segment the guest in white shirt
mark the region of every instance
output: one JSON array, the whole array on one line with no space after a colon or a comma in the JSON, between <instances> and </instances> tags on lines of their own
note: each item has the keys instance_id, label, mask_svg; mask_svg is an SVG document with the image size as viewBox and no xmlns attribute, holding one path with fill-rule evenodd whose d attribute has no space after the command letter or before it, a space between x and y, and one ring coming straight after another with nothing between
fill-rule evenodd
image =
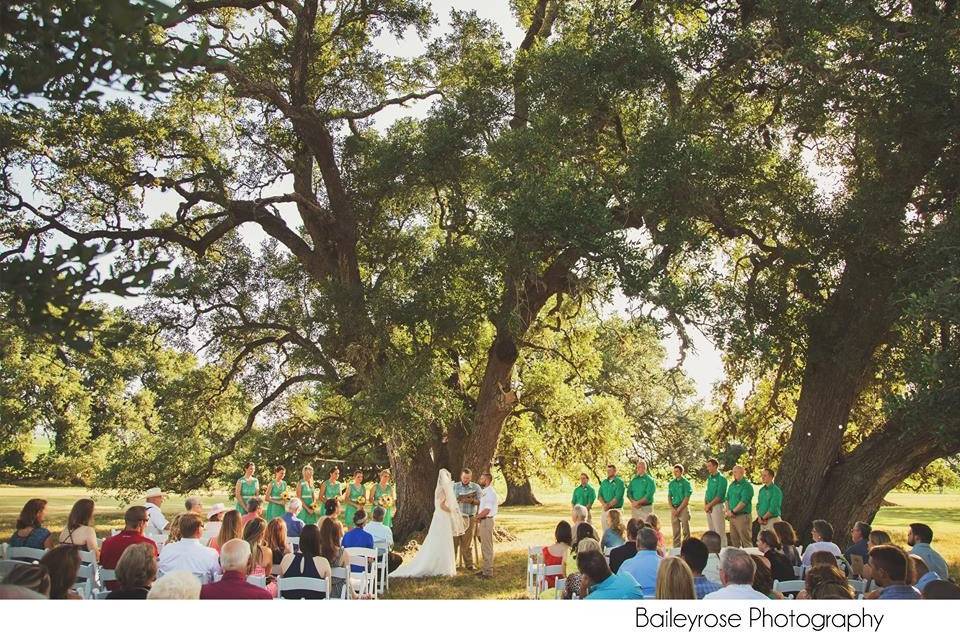
<instances>
[{"instance_id":1,"label":"guest in white shirt","mask_svg":"<svg viewBox=\"0 0 960 640\"><path fill-rule=\"evenodd\" d=\"M812 537L814 541L804 549L801 562L804 567L810 567L812 555L819 551L826 551L831 553L834 557L838 557L842 556L842 551L832 540L834 533L832 525L828 522L824 520L814 520L812 524Z\"/></svg>"},{"instance_id":2,"label":"guest in white shirt","mask_svg":"<svg viewBox=\"0 0 960 640\"><path fill-rule=\"evenodd\" d=\"M702 535L701 540L707 547L709 553L706 566L702 572L702 575L712 582L720 584L720 577L719 573L720 561L719 554L722 548L721 534L714 531L707 531Z\"/></svg>"},{"instance_id":3,"label":"guest in white shirt","mask_svg":"<svg viewBox=\"0 0 960 640\"><path fill-rule=\"evenodd\" d=\"M752 587L756 566L750 555L739 548L731 547L725 547L720 554L720 581L724 586L720 589L704 596L702 600L768 600L767 596Z\"/></svg>"},{"instance_id":4,"label":"guest in white shirt","mask_svg":"<svg viewBox=\"0 0 960 640\"><path fill-rule=\"evenodd\" d=\"M195 496L191 496L185 499L185 512L191 512L201 516L203 515L203 507L201 499Z\"/></svg>"},{"instance_id":5,"label":"guest in white shirt","mask_svg":"<svg viewBox=\"0 0 960 640\"><path fill-rule=\"evenodd\" d=\"M208 540L218 536L222 526L222 521L224 514L230 510L222 503L216 503L211 508L207 514L208 520L205 527L203 538Z\"/></svg>"},{"instance_id":6,"label":"guest in white shirt","mask_svg":"<svg viewBox=\"0 0 960 640\"><path fill-rule=\"evenodd\" d=\"M480 475L479 483L481 487L480 500L477 516L482 559L482 569L477 575L486 578L493 578L494 553L493 540L494 525L498 504L498 497L492 485L492 475L487 472Z\"/></svg>"},{"instance_id":7,"label":"guest in white shirt","mask_svg":"<svg viewBox=\"0 0 960 640\"><path fill-rule=\"evenodd\" d=\"M159 573L166 574L176 571L188 571L200 577L202 582L212 582L221 572L218 553L213 549L203 546L200 540L204 527L201 518L195 514L183 514L180 520L181 540L163 546L159 557L158 568Z\"/></svg>"},{"instance_id":8,"label":"guest in white shirt","mask_svg":"<svg viewBox=\"0 0 960 640\"><path fill-rule=\"evenodd\" d=\"M164 516L160 508L165 498L159 487L154 487L147 490L145 497L145 507L147 511L148 522L145 531L145 535L150 536L161 536L165 535L165 531L169 529L170 524Z\"/></svg>"},{"instance_id":9,"label":"guest in white shirt","mask_svg":"<svg viewBox=\"0 0 960 640\"><path fill-rule=\"evenodd\" d=\"M375 506L372 512L372 516L373 520L365 525L364 530L373 536L374 546L378 548L386 547L388 559L388 572L392 572L403 563L403 557L394 552L390 551L394 543L394 539L392 529L383 523L386 513L385 509L380 506Z\"/></svg>"}]
</instances>

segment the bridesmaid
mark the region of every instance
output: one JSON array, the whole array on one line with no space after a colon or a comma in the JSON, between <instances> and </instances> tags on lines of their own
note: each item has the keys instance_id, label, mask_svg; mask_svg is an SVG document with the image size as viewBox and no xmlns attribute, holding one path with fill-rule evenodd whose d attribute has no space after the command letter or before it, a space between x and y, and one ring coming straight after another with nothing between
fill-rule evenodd
<instances>
[{"instance_id":1,"label":"bridesmaid","mask_svg":"<svg viewBox=\"0 0 960 640\"><path fill-rule=\"evenodd\" d=\"M383 522L384 525L388 527L392 526L392 519L396 512L396 497L394 485L390 482L391 476L389 469L385 469L380 472L379 481L371 490L368 502L371 505L378 505L383 506L386 512Z\"/></svg>"},{"instance_id":2,"label":"bridesmaid","mask_svg":"<svg viewBox=\"0 0 960 640\"><path fill-rule=\"evenodd\" d=\"M322 482L319 489L323 501L333 499L342 500L345 486L339 481L340 469L335 466L329 471L329 479Z\"/></svg>"},{"instance_id":3,"label":"bridesmaid","mask_svg":"<svg viewBox=\"0 0 960 640\"><path fill-rule=\"evenodd\" d=\"M284 479L285 475L285 466L279 465L274 469L275 477L269 488L267 498L267 504L264 517L268 524L274 518L282 517L285 512L286 502L283 496L287 489L287 484Z\"/></svg>"},{"instance_id":4,"label":"bridesmaid","mask_svg":"<svg viewBox=\"0 0 960 640\"><path fill-rule=\"evenodd\" d=\"M247 502L252 498L257 496L260 492L259 481L254 477L255 467L254 463L248 462L244 470L244 476L238 479L235 487L236 509L243 515L247 513Z\"/></svg>"},{"instance_id":5,"label":"bridesmaid","mask_svg":"<svg viewBox=\"0 0 960 640\"><path fill-rule=\"evenodd\" d=\"M297 496L302 501L303 507L297 516L306 524L316 524L321 514L322 502L315 504L317 501L317 493L315 492L314 471L312 466L308 464L302 468L302 478L298 485L297 492Z\"/></svg>"},{"instance_id":6,"label":"bridesmaid","mask_svg":"<svg viewBox=\"0 0 960 640\"><path fill-rule=\"evenodd\" d=\"M353 475L353 482L348 485L347 491L345 497L344 517L346 526L348 529L353 527L353 519L356 512L365 506L366 498L366 492L363 483L363 472L360 470L356 470Z\"/></svg>"}]
</instances>

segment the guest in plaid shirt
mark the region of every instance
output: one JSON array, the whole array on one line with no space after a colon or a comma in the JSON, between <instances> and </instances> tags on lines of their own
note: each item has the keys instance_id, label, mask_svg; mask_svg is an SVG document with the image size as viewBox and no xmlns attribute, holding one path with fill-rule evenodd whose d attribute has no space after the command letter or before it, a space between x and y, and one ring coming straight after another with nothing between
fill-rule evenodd
<instances>
[{"instance_id":1,"label":"guest in plaid shirt","mask_svg":"<svg viewBox=\"0 0 960 640\"><path fill-rule=\"evenodd\" d=\"M720 589L721 585L708 580L702 573L707 564L709 552L706 546L701 540L691 537L684 541L680 548L680 556L689 566L694 576L694 585L697 600L702 599L706 595Z\"/></svg>"}]
</instances>

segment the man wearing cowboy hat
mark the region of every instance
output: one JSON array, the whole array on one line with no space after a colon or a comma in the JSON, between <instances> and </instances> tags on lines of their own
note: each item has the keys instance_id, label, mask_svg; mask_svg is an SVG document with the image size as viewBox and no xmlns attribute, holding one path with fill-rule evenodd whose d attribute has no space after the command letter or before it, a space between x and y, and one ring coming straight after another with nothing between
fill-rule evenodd
<instances>
[{"instance_id":1,"label":"man wearing cowboy hat","mask_svg":"<svg viewBox=\"0 0 960 640\"><path fill-rule=\"evenodd\" d=\"M163 535L165 531L169 529L169 523L161 511L160 506L164 500L164 495L159 487L152 487L146 492L144 497L148 520L146 531L146 535Z\"/></svg>"},{"instance_id":2,"label":"man wearing cowboy hat","mask_svg":"<svg viewBox=\"0 0 960 640\"><path fill-rule=\"evenodd\" d=\"M219 534L221 527L223 514L230 510L222 503L216 503L211 508L207 514L208 521L206 525L205 532L207 538L215 537Z\"/></svg>"}]
</instances>

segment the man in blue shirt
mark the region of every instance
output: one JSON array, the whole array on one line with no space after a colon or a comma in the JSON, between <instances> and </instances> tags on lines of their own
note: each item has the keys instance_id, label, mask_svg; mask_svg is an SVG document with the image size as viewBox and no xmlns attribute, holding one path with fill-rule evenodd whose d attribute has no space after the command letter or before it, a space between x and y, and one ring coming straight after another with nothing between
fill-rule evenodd
<instances>
[{"instance_id":1,"label":"man in blue shirt","mask_svg":"<svg viewBox=\"0 0 960 640\"><path fill-rule=\"evenodd\" d=\"M296 516L302 508L302 504L301 500L297 498L293 498L287 503L286 510L282 517L286 525L286 532L288 537L299 537L305 522Z\"/></svg>"},{"instance_id":2,"label":"man in blue shirt","mask_svg":"<svg viewBox=\"0 0 960 640\"><path fill-rule=\"evenodd\" d=\"M623 562L618 571L618 575L631 575L640 586L645 597L651 597L655 596L657 574L661 560L657 552L658 539L653 529L646 527L640 530L637 539L638 552L635 556Z\"/></svg>"},{"instance_id":3,"label":"man in blue shirt","mask_svg":"<svg viewBox=\"0 0 960 640\"><path fill-rule=\"evenodd\" d=\"M860 556L865 564L868 560L868 540L871 530L871 526L864 522L858 521L853 526L850 532L851 539L853 543L844 552L844 556L848 563L853 564L852 556Z\"/></svg>"},{"instance_id":4,"label":"man in blue shirt","mask_svg":"<svg viewBox=\"0 0 960 640\"><path fill-rule=\"evenodd\" d=\"M643 595L639 585L628 573L624 575L611 573L605 559L600 551L585 551L578 554L577 561L578 569L582 576L582 582L589 592L585 598L598 600L607 599L642 599Z\"/></svg>"},{"instance_id":5,"label":"man in blue shirt","mask_svg":"<svg viewBox=\"0 0 960 640\"><path fill-rule=\"evenodd\" d=\"M909 558L903 550L893 545L879 545L872 548L869 553L869 563L874 581L881 589L876 592L872 592L867 597L879 599L895 599L914 600L921 599L921 594L916 588L906 582L909 575ZM875 597L872 593L878 593Z\"/></svg>"},{"instance_id":6,"label":"man in blue shirt","mask_svg":"<svg viewBox=\"0 0 960 640\"><path fill-rule=\"evenodd\" d=\"M908 528L907 543L912 547L911 553L923 559L929 570L935 572L944 580L948 580L948 567L943 557L936 551L932 549L933 531L928 525L921 523L911 523Z\"/></svg>"},{"instance_id":7,"label":"man in blue shirt","mask_svg":"<svg viewBox=\"0 0 960 640\"><path fill-rule=\"evenodd\" d=\"M367 532L363 528L366 523L366 514L364 510L360 509L355 512L353 520L354 528L350 529L342 538L342 543L343 548L365 548L374 549L374 543L373 536ZM356 573L362 573L364 569L364 565L351 564L351 570Z\"/></svg>"}]
</instances>

